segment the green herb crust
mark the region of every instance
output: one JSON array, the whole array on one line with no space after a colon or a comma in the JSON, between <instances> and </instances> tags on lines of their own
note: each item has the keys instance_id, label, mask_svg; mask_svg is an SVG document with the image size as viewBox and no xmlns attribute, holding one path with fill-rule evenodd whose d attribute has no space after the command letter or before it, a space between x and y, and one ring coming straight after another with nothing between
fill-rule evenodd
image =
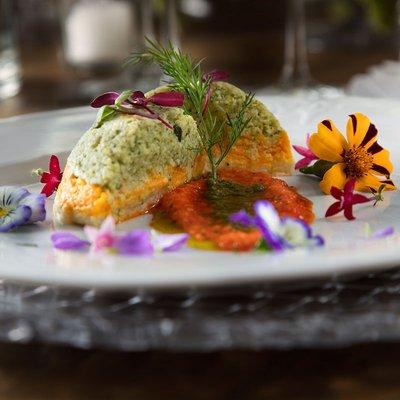
<instances>
[{"instance_id":1,"label":"green herb crust","mask_svg":"<svg viewBox=\"0 0 400 400\"><path fill-rule=\"evenodd\" d=\"M83 179L90 184L97 184L109 189L119 189L123 185L135 186L145 182L150 174L165 172L165 168L171 166L192 167L197 153L193 150L200 147L196 124L192 117L184 114L180 108L169 108L153 107L161 116L181 128L183 134L180 141L174 132L158 121L138 116L126 115L118 115L105 122L98 128L94 127L88 130L79 141L71 153L68 162L73 174Z\"/></svg>"},{"instance_id":2,"label":"green herb crust","mask_svg":"<svg viewBox=\"0 0 400 400\"><path fill-rule=\"evenodd\" d=\"M227 82L214 82L212 85L212 96L209 106L210 112L220 120L226 120L226 114L234 116L238 113L242 104L246 97L246 93L239 88ZM268 110L266 106L257 99L253 99L250 106L245 110L245 118L250 119L245 129L245 133L250 132L255 135L261 133L268 137L272 137L280 134L283 130L275 116Z\"/></svg>"}]
</instances>

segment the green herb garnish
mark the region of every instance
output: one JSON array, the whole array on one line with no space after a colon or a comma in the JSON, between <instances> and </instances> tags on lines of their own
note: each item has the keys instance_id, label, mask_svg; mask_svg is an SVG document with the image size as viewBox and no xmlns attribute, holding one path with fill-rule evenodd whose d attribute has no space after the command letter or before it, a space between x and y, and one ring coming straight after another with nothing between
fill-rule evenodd
<instances>
[{"instance_id":1,"label":"green herb garnish","mask_svg":"<svg viewBox=\"0 0 400 400\"><path fill-rule=\"evenodd\" d=\"M217 171L219 166L248 125L250 121L245 115L253 99L253 94L247 94L236 115L227 115L225 120L221 121L209 111L207 106L210 94L210 86L213 79L204 74L201 68L201 61L194 61L189 55L182 53L179 49L175 49L171 43L164 47L157 42L146 38L147 46L145 52L132 54L127 63L134 64L141 62L152 62L157 64L165 74L174 80L168 87L185 94L184 111L195 119L200 136L202 148L207 155L210 162L212 181L217 181Z\"/></svg>"}]
</instances>

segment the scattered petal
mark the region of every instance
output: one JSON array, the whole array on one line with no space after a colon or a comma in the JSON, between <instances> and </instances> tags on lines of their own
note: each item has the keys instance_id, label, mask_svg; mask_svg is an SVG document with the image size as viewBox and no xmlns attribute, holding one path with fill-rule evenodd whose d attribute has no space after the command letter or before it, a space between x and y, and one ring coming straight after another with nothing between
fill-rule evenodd
<instances>
[{"instance_id":1,"label":"scattered petal","mask_svg":"<svg viewBox=\"0 0 400 400\"><path fill-rule=\"evenodd\" d=\"M149 230L134 230L116 238L114 246L118 253L124 255L152 255L154 250L151 241L151 236Z\"/></svg>"},{"instance_id":2,"label":"scattered petal","mask_svg":"<svg viewBox=\"0 0 400 400\"><path fill-rule=\"evenodd\" d=\"M185 233L180 234L157 234L153 239L154 246L156 250L161 251L168 252L177 251L181 249L187 242L189 235Z\"/></svg>"},{"instance_id":3,"label":"scattered petal","mask_svg":"<svg viewBox=\"0 0 400 400\"><path fill-rule=\"evenodd\" d=\"M90 244L88 241L81 239L75 235L69 232L65 232L59 231L61 232L56 232L52 234L51 239L54 248L62 250L77 250L82 249L86 247Z\"/></svg>"}]
</instances>

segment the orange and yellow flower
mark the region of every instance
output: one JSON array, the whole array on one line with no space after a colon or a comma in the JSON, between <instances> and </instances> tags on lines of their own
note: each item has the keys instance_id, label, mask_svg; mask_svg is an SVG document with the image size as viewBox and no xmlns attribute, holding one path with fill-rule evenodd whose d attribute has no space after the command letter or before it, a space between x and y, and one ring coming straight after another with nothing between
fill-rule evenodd
<instances>
[{"instance_id":1,"label":"orange and yellow flower","mask_svg":"<svg viewBox=\"0 0 400 400\"><path fill-rule=\"evenodd\" d=\"M368 117L360 113L356 113L349 116L347 127L347 140L335 126L331 120L325 120L318 124L318 131L310 136L309 146L311 150L318 158L334 163L331 168L326 171L319 185L324 193L329 194L332 186L343 189L348 179L355 179L355 190L362 191L378 190L381 185L386 185L385 190L394 190L395 186L390 177L393 167L389 157L389 152L377 143L378 132L374 124L372 124Z\"/></svg>"}]
</instances>

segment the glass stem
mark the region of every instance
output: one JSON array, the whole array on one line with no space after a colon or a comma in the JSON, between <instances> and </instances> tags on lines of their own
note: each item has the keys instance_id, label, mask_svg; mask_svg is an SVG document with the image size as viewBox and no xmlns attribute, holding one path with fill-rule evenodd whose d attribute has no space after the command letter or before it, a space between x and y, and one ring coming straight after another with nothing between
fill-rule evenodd
<instances>
[{"instance_id":1,"label":"glass stem","mask_svg":"<svg viewBox=\"0 0 400 400\"><path fill-rule=\"evenodd\" d=\"M172 43L174 47L179 48L180 46L179 24L178 19L178 9L176 0L165 0L165 11L166 15L165 22L165 34L164 41Z\"/></svg>"},{"instance_id":2,"label":"glass stem","mask_svg":"<svg viewBox=\"0 0 400 400\"><path fill-rule=\"evenodd\" d=\"M312 82L308 61L307 48L306 26L305 17L304 0L287 0L287 16L285 30L284 66L282 71L281 80L282 86L289 87L308 87Z\"/></svg>"},{"instance_id":3,"label":"glass stem","mask_svg":"<svg viewBox=\"0 0 400 400\"><path fill-rule=\"evenodd\" d=\"M153 40L155 39L154 26L153 22L154 14L154 7L153 0L143 0L141 3L142 28L143 36Z\"/></svg>"}]
</instances>

